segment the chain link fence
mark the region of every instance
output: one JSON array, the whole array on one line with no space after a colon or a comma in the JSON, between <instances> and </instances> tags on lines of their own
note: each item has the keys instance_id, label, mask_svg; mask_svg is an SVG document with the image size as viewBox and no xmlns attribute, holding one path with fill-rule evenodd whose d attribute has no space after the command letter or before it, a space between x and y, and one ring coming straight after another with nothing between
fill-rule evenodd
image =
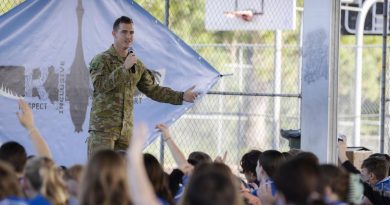
<instances>
[{"instance_id":1,"label":"chain link fence","mask_svg":"<svg viewBox=\"0 0 390 205\"><path fill-rule=\"evenodd\" d=\"M382 45L378 44L373 44L365 43L363 51L362 82L361 127L361 136L360 134L361 145L366 147L376 152L380 152L380 91L381 85L380 85L382 61ZM355 55L356 45L347 43L341 45L340 50L339 84L338 123L338 128L339 132L352 137L354 129L354 112L355 66ZM382 36L368 36L366 40L382 43ZM389 120L389 114L386 117L386 131L385 136L389 136L388 126ZM355 39L355 36L347 36L343 38ZM385 152L388 152L388 147L385 142ZM389 86L387 83L387 94L389 91ZM389 111L389 107L387 107L387 112ZM384 138L388 141L387 137Z\"/></svg>"},{"instance_id":2,"label":"chain link fence","mask_svg":"<svg viewBox=\"0 0 390 205\"><path fill-rule=\"evenodd\" d=\"M241 156L252 148L264 150L275 148L285 152L289 149L287 140L281 138L279 129L300 129L300 81L301 59L301 39L300 35L302 20L302 9L297 9L296 29L282 32L281 65L280 83L282 88L278 91L274 91L276 81L275 64L275 55L278 50L275 44L277 34L273 31L235 31L213 32L205 30L204 22L205 12L205 0L169 0L169 28L206 59L220 72L224 75L212 89L212 94L207 95L171 127L171 131L178 146L182 149L186 156L193 151L204 151L212 157L228 152L227 162L237 173ZM379 151L379 118L381 45L369 45L364 47L363 70L362 133L361 140L364 145L375 151ZM339 132L352 137L353 123L354 56L354 46L342 37L340 52L339 93ZM174 166L174 162L168 150L160 140L156 140L145 150L160 158L168 169ZM138 0L139 4L163 23L165 18L165 1L157 0ZM4 14L7 10L24 1L10 0L2 0L0 4L0 14ZM274 94L289 94L289 97L275 97ZM303 8L303 1L297 1L297 8Z\"/></svg>"},{"instance_id":3,"label":"chain link fence","mask_svg":"<svg viewBox=\"0 0 390 205\"><path fill-rule=\"evenodd\" d=\"M171 0L169 14L169 28L193 48L220 72L224 75L208 95L195 105L193 109L183 116L170 128L176 142L186 155L193 151L203 151L209 154L212 158L223 154L226 150L228 154L227 162L237 173L241 156L251 149L259 149L263 150L276 148L282 151L289 150L288 141L280 137L280 129L300 129L300 121L300 60L301 50L299 44L302 12L297 10L296 30L282 31L281 66L281 72L280 77L281 87L280 91L275 91L275 65L275 56L277 51L275 43L277 35L275 31L206 31L205 26L205 0L196 1L184 0ZM163 23L165 16L165 1L144 0L137 2ZM162 157L160 140L156 140L146 151ZM164 149L163 154L165 167L170 167L174 163L168 150ZM274 97L273 94L291 94L291 97ZM236 95L229 95L232 91ZM298 1L298 6L303 6Z\"/></svg>"}]
</instances>

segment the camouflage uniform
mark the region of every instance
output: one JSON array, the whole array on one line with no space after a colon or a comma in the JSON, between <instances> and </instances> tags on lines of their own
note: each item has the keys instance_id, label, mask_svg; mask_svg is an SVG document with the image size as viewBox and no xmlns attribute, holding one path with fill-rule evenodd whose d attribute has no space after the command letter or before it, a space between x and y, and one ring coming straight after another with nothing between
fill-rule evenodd
<instances>
[{"instance_id":1,"label":"camouflage uniform","mask_svg":"<svg viewBox=\"0 0 390 205\"><path fill-rule=\"evenodd\" d=\"M177 92L169 88L159 86L155 81L154 77L151 72L146 68L142 62L138 60L136 65L135 74L124 68L124 62L127 57L120 57L112 45L108 50L94 57L90 64L90 74L94 89L93 96L93 101L90 116L88 147L88 154L89 156L97 150L102 149L109 149L122 150L128 147L133 125L133 100L134 94L137 88L148 97L154 100L161 102L169 103L177 105L182 104L183 98L183 92Z\"/></svg>"}]
</instances>

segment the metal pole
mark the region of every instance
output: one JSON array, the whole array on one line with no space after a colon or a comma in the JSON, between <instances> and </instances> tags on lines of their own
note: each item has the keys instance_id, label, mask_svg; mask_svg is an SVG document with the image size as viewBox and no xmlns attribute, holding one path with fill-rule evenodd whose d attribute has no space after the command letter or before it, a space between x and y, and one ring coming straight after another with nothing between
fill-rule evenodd
<instances>
[{"instance_id":1,"label":"metal pole","mask_svg":"<svg viewBox=\"0 0 390 205\"><path fill-rule=\"evenodd\" d=\"M169 26L169 16L170 2L169 0L165 0L165 19L164 23L168 28Z\"/></svg>"},{"instance_id":2,"label":"metal pole","mask_svg":"<svg viewBox=\"0 0 390 205\"><path fill-rule=\"evenodd\" d=\"M266 93L258 93L240 92L222 92L214 91L210 91L206 93L210 95L222 95L239 96L254 96L259 97L257 96L266 97L279 97L296 98L301 98L301 95L299 94L284 94Z\"/></svg>"},{"instance_id":3,"label":"metal pole","mask_svg":"<svg viewBox=\"0 0 390 205\"><path fill-rule=\"evenodd\" d=\"M221 155L222 154L223 134L224 129L223 125L224 119L219 119L218 122L218 126L217 147L217 155ZM219 106L218 107L218 111L219 113L223 113L224 107L224 98L225 96L220 95L218 98L218 102ZM220 90L224 90L225 88L224 84L224 80L221 80L220 83Z\"/></svg>"},{"instance_id":4,"label":"metal pole","mask_svg":"<svg viewBox=\"0 0 390 205\"><path fill-rule=\"evenodd\" d=\"M274 69L274 93L280 93L281 91L281 72L282 50L282 34L281 30L276 30L275 33L275 38ZM278 150L280 142L279 137L280 127L279 123L280 113L280 98L276 97L273 98L274 103L273 116L273 131L274 135L273 142L273 149L274 149Z\"/></svg>"},{"instance_id":5,"label":"metal pole","mask_svg":"<svg viewBox=\"0 0 390 205\"><path fill-rule=\"evenodd\" d=\"M301 10L301 17L299 39L299 60L298 77L298 93L300 93L301 95L302 89L302 69L303 63L302 65L303 51L303 27L304 21L303 23L304 10ZM299 100L297 106L297 116L300 116L301 114L301 100ZM300 122L297 124L300 125Z\"/></svg>"},{"instance_id":6,"label":"metal pole","mask_svg":"<svg viewBox=\"0 0 390 205\"><path fill-rule=\"evenodd\" d=\"M165 145L162 135L160 138L160 163L163 167L164 165L164 158L165 160L164 156L165 150ZM165 19L164 23L168 28L169 26L169 6L170 4L169 0L165 0Z\"/></svg>"},{"instance_id":7,"label":"metal pole","mask_svg":"<svg viewBox=\"0 0 390 205\"><path fill-rule=\"evenodd\" d=\"M384 0L366 0L363 4L361 11L358 16L356 26L356 54L355 59L356 63L355 68L355 89L354 94L355 92L354 101L354 130L352 142L352 146L360 146L361 114L361 99L362 93L361 95L362 79L362 69L363 45L364 25L367 14L369 10L374 3Z\"/></svg>"},{"instance_id":8,"label":"metal pole","mask_svg":"<svg viewBox=\"0 0 390 205\"><path fill-rule=\"evenodd\" d=\"M386 70L387 50L387 40L388 20L388 0L385 0L383 6L383 13L384 17L383 24L383 39L382 60L382 65L381 86L381 117L380 122L381 120L380 133L380 153L384 153L384 143L385 128L386 100Z\"/></svg>"},{"instance_id":9,"label":"metal pole","mask_svg":"<svg viewBox=\"0 0 390 205\"><path fill-rule=\"evenodd\" d=\"M338 23L333 23L332 26L334 29L330 36L333 42L329 47L333 51L331 56L329 57L333 60L329 61L334 68L331 68L329 74L329 82L331 82L329 88L329 95L332 100L329 101L328 110L329 108L329 115L330 115L328 123L329 123L328 144L328 159L334 163L336 163L338 158L337 154L337 141L336 137L338 132L338 92L339 62L340 54L339 56L340 46L340 38L341 16L341 7L340 9L341 4L336 1L333 5L333 10L336 11L332 16L332 21Z\"/></svg>"},{"instance_id":10,"label":"metal pole","mask_svg":"<svg viewBox=\"0 0 390 205\"><path fill-rule=\"evenodd\" d=\"M237 140L237 145L238 145L237 149L240 150L242 146L245 142L247 140L245 135L244 132L244 125L245 121L243 120L241 115L238 116L237 129L237 136L236 134ZM239 89L240 93L242 93L244 89L243 82L243 77L244 67L243 52L244 47L240 46L238 52L238 59L239 79ZM239 113L242 113L243 109L243 108L247 106L245 103L245 105L243 104L244 102L243 96L239 96L238 101L239 109Z\"/></svg>"}]
</instances>

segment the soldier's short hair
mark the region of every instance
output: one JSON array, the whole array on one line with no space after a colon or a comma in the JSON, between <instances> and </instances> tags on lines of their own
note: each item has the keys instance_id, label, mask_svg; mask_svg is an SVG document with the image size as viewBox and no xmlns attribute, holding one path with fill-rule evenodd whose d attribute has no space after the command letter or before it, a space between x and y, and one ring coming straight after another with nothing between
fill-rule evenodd
<instances>
[{"instance_id":1,"label":"soldier's short hair","mask_svg":"<svg viewBox=\"0 0 390 205\"><path fill-rule=\"evenodd\" d=\"M116 31L118 31L116 30L120 27L119 26L120 23L133 24L133 20L130 18L126 16L122 16L117 19L115 21L113 25L113 30Z\"/></svg>"}]
</instances>

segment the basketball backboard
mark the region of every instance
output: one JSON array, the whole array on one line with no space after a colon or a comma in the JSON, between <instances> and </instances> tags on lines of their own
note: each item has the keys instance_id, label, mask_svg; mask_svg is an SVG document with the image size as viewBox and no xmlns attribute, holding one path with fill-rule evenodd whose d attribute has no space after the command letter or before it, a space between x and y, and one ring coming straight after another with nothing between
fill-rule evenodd
<instances>
[{"instance_id":1,"label":"basketball backboard","mask_svg":"<svg viewBox=\"0 0 390 205\"><path fill-rule=\"evenodd\" d=\"M382 35L383 31L383 2L378 2L373 4L367 14L364 25L364 35ZM359 12L355 10L347 9L343 9L341 15L341 30L342 34L347 35L356 35L356 28L357 20ZM363 7L365 0L354 0L351 2L345 2L347 7L359 9ZM388 23L388 34L390 34L390 23ZM388 11L390 11L390 3L388 6ZM390 19L387 20L390 22Z\"/></svg>"},{"instance_id":2,"label":"basketball backboard","mask_svg":"<svg viewBox=\"0 0 390 205\"><path fill-rule=\"evenodd\" d=\"M206 0L206 8L205 25L207 30L274 30L281 29L279 30L295 29L295 21L296 11L295 13L296 0Z\"/></svg>"}]
</instances>

